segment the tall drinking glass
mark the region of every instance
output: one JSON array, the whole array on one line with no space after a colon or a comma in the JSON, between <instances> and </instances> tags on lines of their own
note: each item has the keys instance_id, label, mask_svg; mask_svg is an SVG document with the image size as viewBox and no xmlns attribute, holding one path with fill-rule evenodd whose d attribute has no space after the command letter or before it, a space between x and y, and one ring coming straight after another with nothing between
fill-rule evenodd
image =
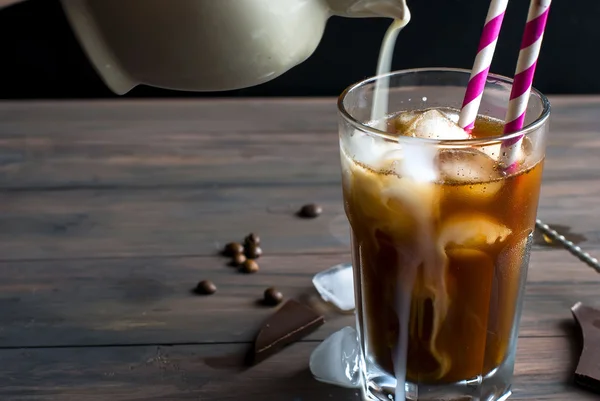
<instances>
[{"instance_id":1,"label":"tall drinking glass","mask_svg":"<svg viewBox=\"0 0 600 401\"><path fill-rule=\"evenodd\" d=\"M502 125L509 99L512 80L492 74L488 77L473 138L459 140L447 139L448 120L434 119L417 123L415 110L436 109L427 115L456 119L471 72L457 69L421 69L401 71L363 81L348 88L339 98L341 157L345 211L351 226L353 262L358 331L362 354L363 392L367 400L475 400L488 401L505 399L510 395L521 308L541 182L550 107L547 98L536 90L531 91L524 130L502 136ZM376 84L383 79L389 80L390 86L386 94L390 113L384 122L370 120ZM433 136L419 137L423 124L427 130L440 130ZM517 164L506 166L507 152L516 155ZM398 130L405 132L413 136L398 135Z\"/></svg>"}]
</instances>

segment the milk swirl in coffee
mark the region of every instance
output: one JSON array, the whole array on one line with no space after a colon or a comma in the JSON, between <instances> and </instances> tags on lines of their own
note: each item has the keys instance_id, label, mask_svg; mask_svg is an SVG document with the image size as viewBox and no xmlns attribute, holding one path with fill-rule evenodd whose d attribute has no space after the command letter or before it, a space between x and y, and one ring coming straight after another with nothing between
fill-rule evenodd
<instances>
[{"instance_id":1,"label":"milk swirl in coffee","mask_svg":"<svg viewBox=\"0 0 600 401\"><path fill-rule=\"evenodd\" d=\"M477 380L500 366L507 357L517 314L524 256L535 219L544 157L532 152L526 139L520 151L519 170L508 175L499 163L500 145L446 149L442 146L419 146L401 138L415 137L427 140L459 140L470 138L456 123L459 111L451 108L429 108L407 111L389 111L387 103L389 81L379 80L375 89L370 125L387 133L388 141L376 141L368 134L357 131L352 135L341 138L341 151L345 210L351 225L357 316L364 358L383 372L396 378L395 401L405 400L405 382L424 384L441 384ZM394 22L386 34L381 50L377 74L389 73L394 44L399 31L409 22L410 14L406 8L404 20ZM483 139L502 135L503 121L482 115L477 118L471 138Z\"/></svg>"}]
</instances>

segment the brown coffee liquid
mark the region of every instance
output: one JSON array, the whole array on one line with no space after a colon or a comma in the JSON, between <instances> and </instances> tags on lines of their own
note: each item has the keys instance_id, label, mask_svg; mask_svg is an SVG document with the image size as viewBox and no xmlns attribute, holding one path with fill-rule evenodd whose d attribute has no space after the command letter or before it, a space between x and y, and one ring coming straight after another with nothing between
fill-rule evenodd
<instances>
[{"instance_id":1,"label":"brown coffee liquid","mask_svg":"<svg viewBox=\"0 0 600 401\"><path fill-rule=\"evenodd\" d=\"M408 290L410 302L406 380L415 383L451 383L489 373L505 359L512 337L527 241L533 230L542 175L542 161L511 177L497 172L490 175L483 173L476 179L466 182L445 177L438 182L414 186L385 167L377 171L352 161L348 162L350 167L343 176L345 207L352 229L354 270L357 287L357 311L363 335L361 339L367 357L388 373L394 376L394 359L403 317L399 315L398 294ZM472 135L477 138L502 135L502 122L481 117L477 121ZM452 156L468 159L474 155L466 151ZM427 236L427 246L420 238Z\"/></svg>"}]
</instances>

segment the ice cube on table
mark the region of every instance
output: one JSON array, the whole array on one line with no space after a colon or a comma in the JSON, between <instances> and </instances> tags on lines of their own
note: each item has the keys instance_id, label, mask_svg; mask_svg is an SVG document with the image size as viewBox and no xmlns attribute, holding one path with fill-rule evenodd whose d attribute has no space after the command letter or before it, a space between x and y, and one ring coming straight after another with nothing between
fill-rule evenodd
<instances>
[{"instance_id":1,"label":"ice cube on table","mask_svg":"<svg viewBox=\"0 0 600 401\"><path fill-rule=\"evenodd\" d=\"M352 311L355 307L354 290L352 265L348 263L334 266L317 274L313 278L313 284L323 299L343 311Z\"/></svg>"},{"instance_id":2,"label":"ice cube on table","mask_svg":"<svg viewBox=\"0 0 600 401\"><path fill-rule=\"evenodd\" d=\"M360 348L356 330L351 327L344 327L344 328L332 334L320 344L312 353L310 357L309 365L311 372L316 379L323 382L349 388L360 388L361 384L360 363Z\"/></svg>"},{"instance_id":3,"label":"ice cube on table","mask_svg":"<svg viewBox=\"0 0 600 401\"><path fill-rule=\"evenodd\" d=\"M434 109L430 109L421 113L409 126L404 135L416 137L443 140L462 140L469 139L470 135L445 114L438 110Z\"/></svg>"}]
</instances>

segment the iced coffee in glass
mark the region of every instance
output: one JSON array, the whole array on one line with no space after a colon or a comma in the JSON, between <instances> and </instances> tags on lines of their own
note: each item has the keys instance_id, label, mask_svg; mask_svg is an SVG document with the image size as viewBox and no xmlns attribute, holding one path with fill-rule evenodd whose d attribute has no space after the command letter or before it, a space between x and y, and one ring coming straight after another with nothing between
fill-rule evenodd
<instances>
[{"instance_id":1,"label":"iced coffee in glass","mask_svg":"<svg viewBox=\"0 0 600 401\"><path fill-rule=\"evenodd\" d=\"M470 71L450 69L429 69L396 72L364 81L350 87L340 96L340 143L345 210L351 227L357 322L362 354L362 366L365 398L390 401L399 395L411 400L500 400L510 395L510 391L521 308L541 183L550 106L545 96L533 89L528 104L525 129L503 136L503 121L509 101L511 79L489 75L474 129L468 137L456 124ZM372 121L371 116L376 82L389 78L388 115L380 121Z\"/></svg>"}]
</instances>

